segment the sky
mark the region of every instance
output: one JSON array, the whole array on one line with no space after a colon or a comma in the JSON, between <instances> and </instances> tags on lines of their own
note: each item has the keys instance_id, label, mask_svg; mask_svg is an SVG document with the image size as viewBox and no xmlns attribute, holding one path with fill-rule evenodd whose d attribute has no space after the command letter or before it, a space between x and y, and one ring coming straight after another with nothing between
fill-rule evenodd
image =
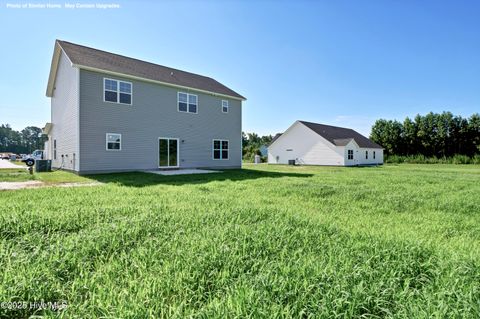
<instances>
[{"instance_id":1,"label":"sky","mask_svg":"<svg viewBox=\"0 0 480 319\"><path fill-rule=\"evenodd\" d=\"M69 3L114 3L121 7L116 9L67 9L64 1L0 0L0 124L8 123L16 130L32 125L41 127L50 120L50 101L45 94L55 39L60 39L212 77L247 98L243 105L243 131L265 135L285 131L296 119L352 128L367 136L374 121L380 118L402 120L420 113L449 111L467 117L480 110L480 1L408 1L371 0L353 1L172 1L73 1ZM62 8L12 8L12 4L58 4Z\"/></svg>"}]
</instances>

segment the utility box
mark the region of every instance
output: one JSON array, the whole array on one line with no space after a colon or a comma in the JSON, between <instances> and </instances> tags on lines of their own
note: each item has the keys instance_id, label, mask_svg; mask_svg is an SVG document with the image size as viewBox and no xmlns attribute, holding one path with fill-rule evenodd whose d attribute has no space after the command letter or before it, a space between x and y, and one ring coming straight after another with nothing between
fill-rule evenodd
<instances>
[{"instance_id":1,"label":"utility box","mask_svg":"<svg viewBox=\"0 0 480 319\"><path fill-rule=\"evenodd\" d=\"M50 172L51 170L51 160L36 160L35 163L35 171L38 172Z\"/></svg>"}]
</instances>

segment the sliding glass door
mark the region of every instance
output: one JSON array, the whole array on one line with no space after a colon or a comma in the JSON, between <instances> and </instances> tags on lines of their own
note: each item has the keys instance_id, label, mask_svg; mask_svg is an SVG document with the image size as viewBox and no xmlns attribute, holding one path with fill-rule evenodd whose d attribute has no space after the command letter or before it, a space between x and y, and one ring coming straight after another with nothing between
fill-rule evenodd
<instances>
[{"instance_id":1,"label":"sliding glass door","mask_svg":"<svg viewBox=\"0 0 480 319\"><path fill-rule=\"evenodd\" d=\"M178 139L172 138L159 138L159 167L162 168L174 167L178 167L178 156L179 152L178 145Z\"/></svg>"}]
</instances>

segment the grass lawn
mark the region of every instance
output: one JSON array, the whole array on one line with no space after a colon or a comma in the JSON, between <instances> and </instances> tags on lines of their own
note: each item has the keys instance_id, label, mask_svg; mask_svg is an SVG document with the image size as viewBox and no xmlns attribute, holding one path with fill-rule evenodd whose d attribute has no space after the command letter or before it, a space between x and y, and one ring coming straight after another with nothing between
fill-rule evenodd
<instances>
[{"instance_id":1,"label":"grass lawn","mask_svg":"<svg viewBox=\"0 0 480 319\"><path fill-rule=\"evenodd\" d=\"M0 169L0 182L19 182L35 180L44 182L46 184L71 183L92 182L91 178L76 175L65 171L44 172L31 174L30 175L26 168Z\"/></svg>"},{"instance_id":2,"label":"grass lawn","mask_svg":"<svg viewBox=\"0 0 480 319\"><path fill-rule=\"evenodd\" d=\"M84 318L231 317L311 317L480 318L480 167L473 165L402 165L357 168L305 167L246 165L246 169L214 174L174 176L134 173L89 176L89 180L104 182L104 186L73 188L43 188L0 192L0 301L67 301L68 307L60 313L0 308L0 317L27 317L32 314ZM63 172L56 172L45 175L51 174L68 174L62 178L84 178Z\"/></svg>"}]
</instances>

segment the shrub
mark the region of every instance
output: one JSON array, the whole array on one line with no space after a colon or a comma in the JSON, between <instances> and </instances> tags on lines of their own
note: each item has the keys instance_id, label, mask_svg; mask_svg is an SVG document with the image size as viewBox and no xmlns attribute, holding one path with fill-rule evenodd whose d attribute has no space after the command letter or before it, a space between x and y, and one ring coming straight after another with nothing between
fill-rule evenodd
<instances>
[{"instance_id":1,"label":"shrub","mask_svg":"<svg viewBox=\"0 0 480 319\"><path fill-rule=\"evenodd\" d=\"M420 164L480 164L480 155L475 155L474 157L470 157L465 155L455 155L451 157L427 157L423 155L417 154L419 155L398 156L400 155L387 155L385 158L385 163L392 163L397 164L401 163Z\"/></svg>"}]
</instances>

